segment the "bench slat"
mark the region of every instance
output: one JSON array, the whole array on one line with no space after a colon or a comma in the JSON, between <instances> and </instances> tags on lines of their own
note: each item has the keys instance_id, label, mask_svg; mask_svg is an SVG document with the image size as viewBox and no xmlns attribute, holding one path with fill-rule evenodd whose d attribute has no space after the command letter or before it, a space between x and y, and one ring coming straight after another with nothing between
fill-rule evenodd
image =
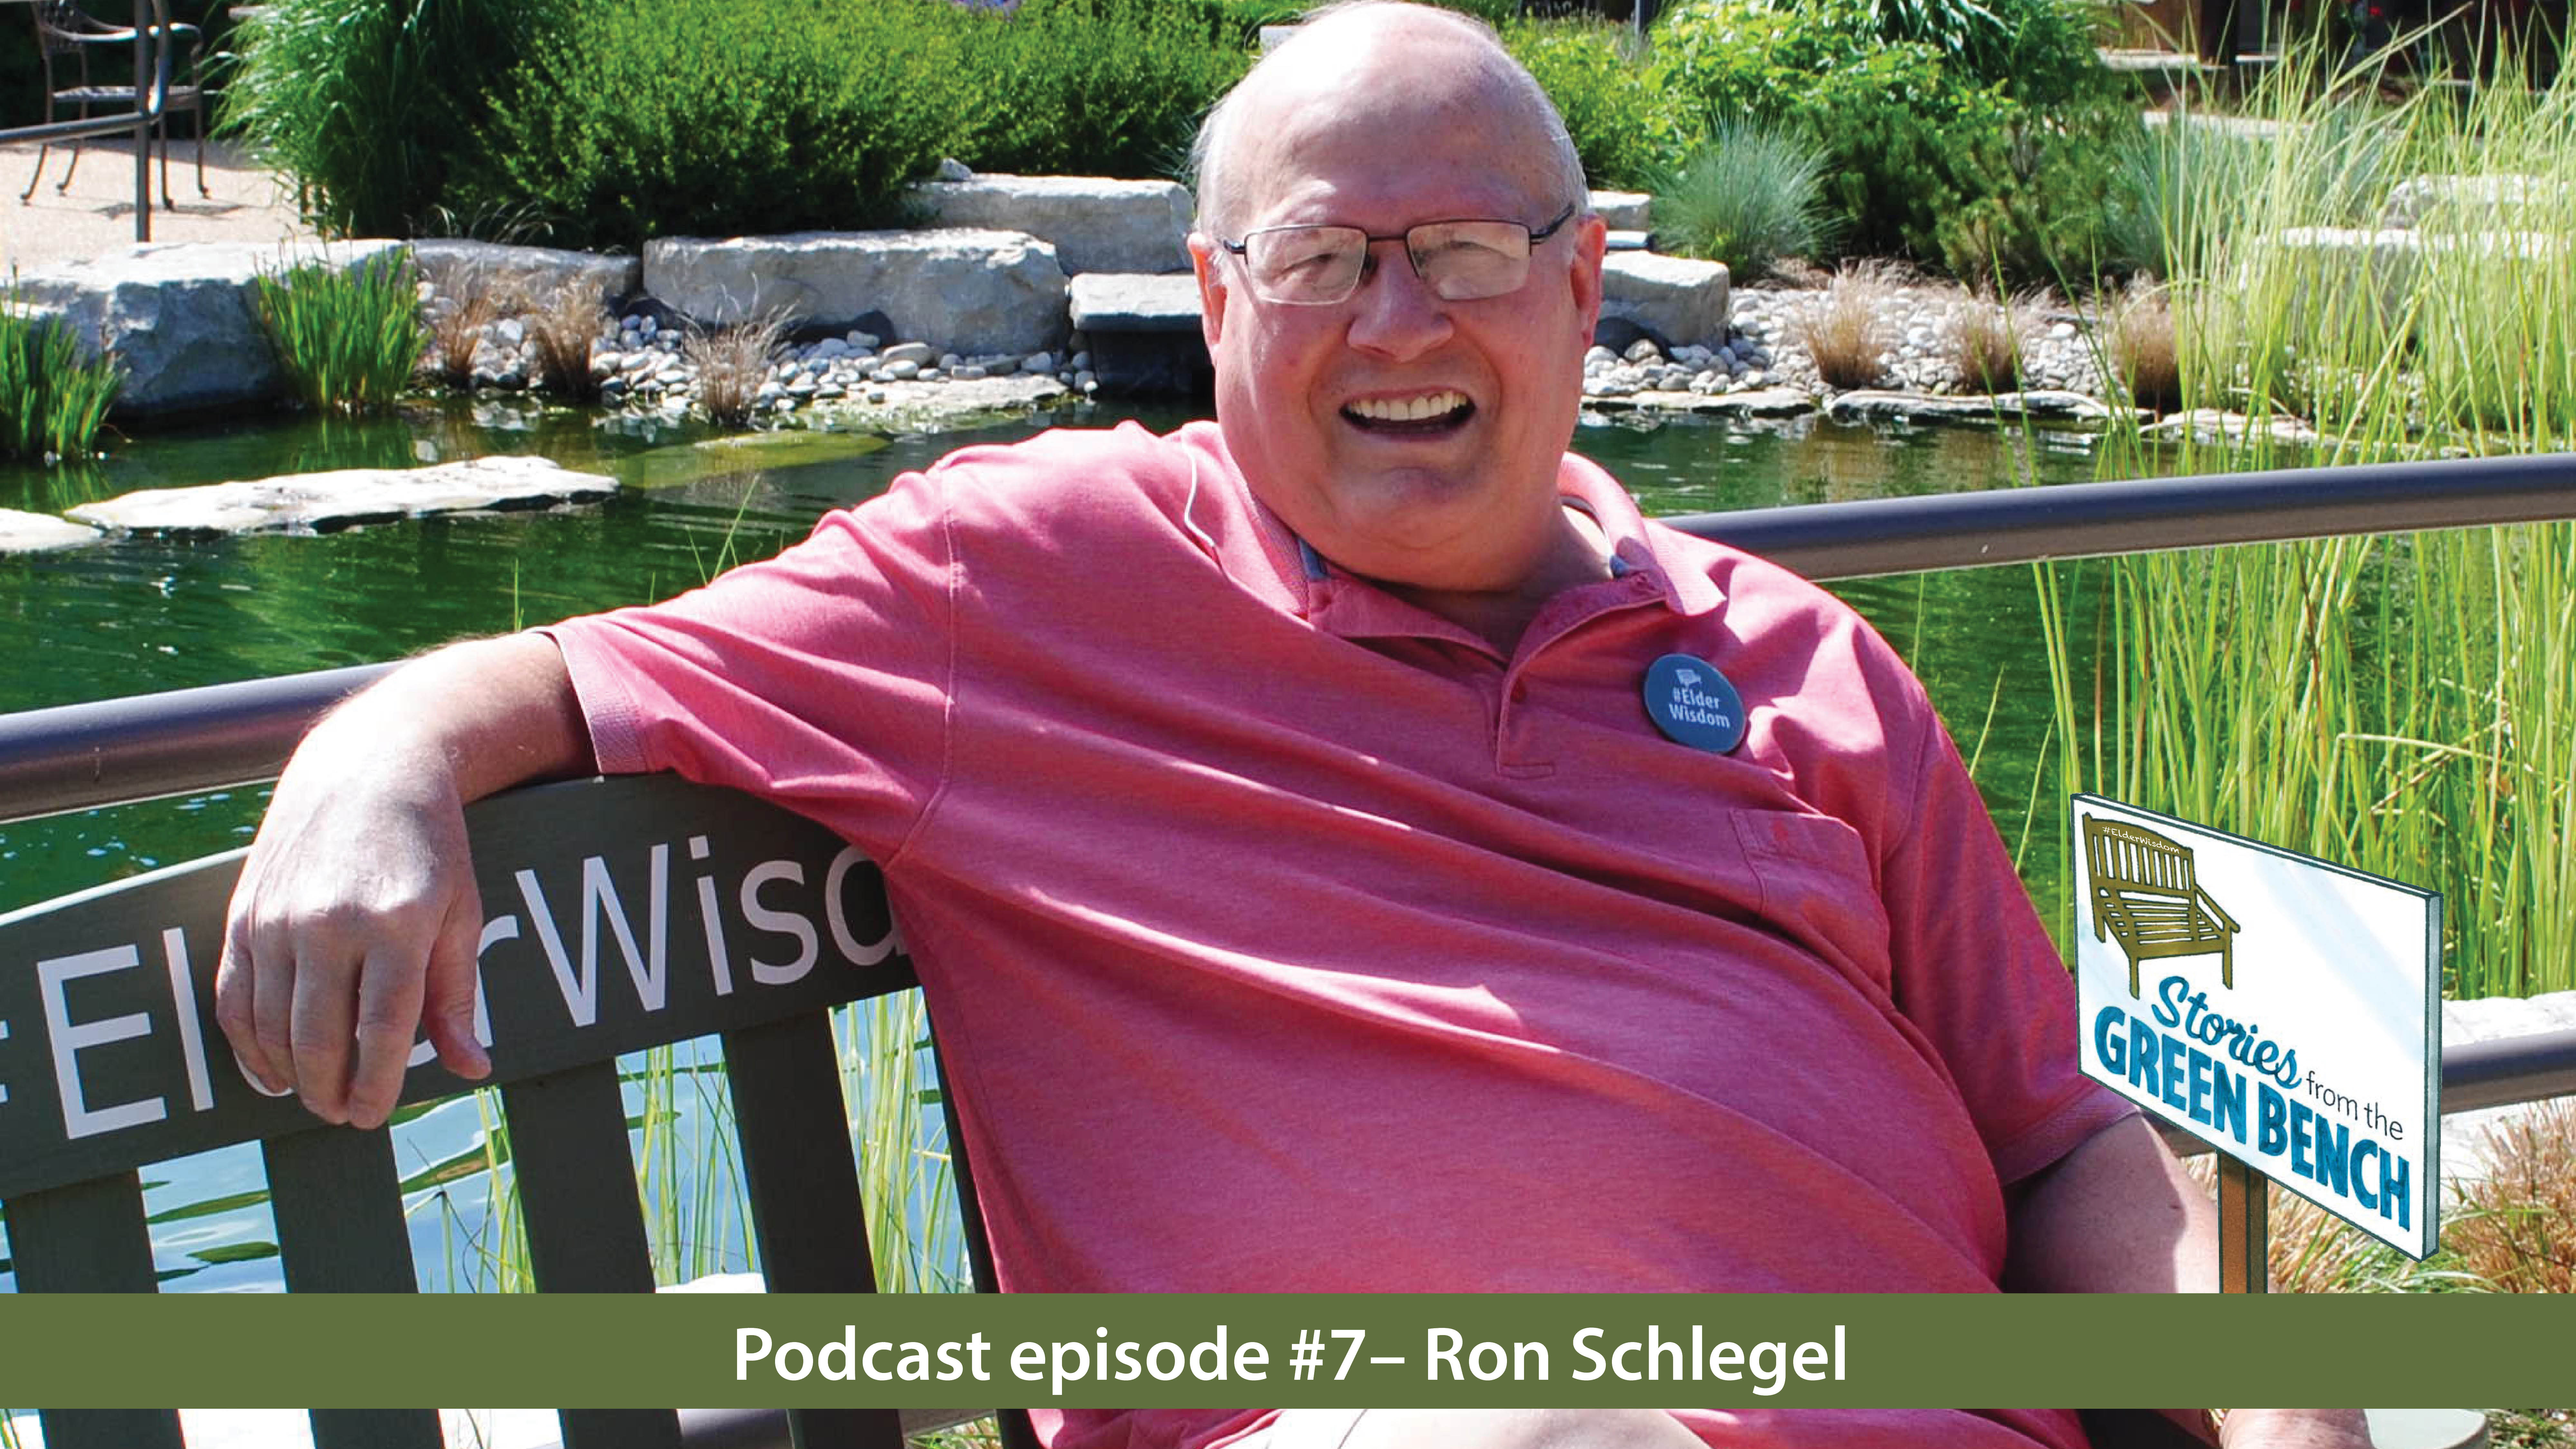
<instances>
[{"instance_id":1,"label":"bench slat","mask_svg":"<svg viewBox=\"0 0 2576 1449\"><path fill-rule=\"evenodd\" d=\"M22 1292L156 1292L157 1282L138 1173L131 1169L56 1188L23 1193L6 1202L6 1216L18 1285Z\"/></svg>"},{"instance_id":2,"label":"bench slat","mask_svg":"<svg viewBox=\"0 0 2576 1449\"><path fill-rule=\"evenodd\" d=\"M334 1410L316 1409L309 1412L316 1449L445 1449L436 1409L381 1410Z\"/></svg>"},{"instance_id":3,"label":"bench slat","mask_svg":"<svg viewBox=\"0 0 2576 1449\"><path fill-rule=\"evenodd\" d=\"M40 1411L39 1416L47 1449L185 1449L176 1409L95 1409Z\"/></svg>"},{"instance_id":4,"label":"bench slat","mask_svg":"<svg viewBox=\"0 0 2576 1449\"><path fill-rule=\"evenodd\" d=\"M819 1011L782 1022L723 1033L722 1043L743 1159L747 1193L766 1286L773 1292L873 1293L876 1285L829 1019Z\"/></svg>"},{"instance_id":5,"label":"bench slat","mask_svg":"<svg viewBox=\"0 0 2576 1449\"><path fill-rule=\"evenodd\" d=\"M682 1449L678 1413L674 1410L624 1409L559 1410L562 1449Z\"/></svg>"},{"instance_id":6,"label":"bench slat","mask_svg":"<svg viewBox=\"0 0 2576 1449\"><path fill-rule=\"evenodd\" d=\"M876 1285L829 1016L816 1011L797 1018L724 1033L722 1039L750 1210L766 1286L772 1292L874 1293ZM831 1444L903 1449L899 1413L886 1409L799 1409L789 1413L789 1428L797 1449Z\"/></svg>"},{"instance_id":7,"label":"bench slat","mask_svg":"<svg viewBox=\"0 0 2576 1449\"><path fill-rule=\"evenodd\" d=\"M626 1114L615 1062L584 1065L506 1085L501 1090L532 1267L541 1292L652 1292L654 1280L628 1137ZM565 1449L680 1449L677 1413L665 1410L565 1409L558 1413Z\"/></svg>"},{"instance_id":8,"label":"bench slat","mask_svg":"<svg viewBox=\"0 0 2576 1449\"><path fill-rule=\"evenodd\" d=\"M414 1293L416 1285L398 1173L388 1131L360 1132L341 1127L321 1126L264 1140L261 1147L288 1291Z\"/></svg>"},{"instance_id":9,"label":"bench slat","mask_svg":"<svg viewBox=\"0 0 2576 1449\"><path fill-rule=\"evenodd\" d=\"M4 1204L13 1265L20 1292L156 1292L157 1284L138 1172L129 1170L61 1187L19 1194ZM176 1409L45 1410L40 1418L51 1449L184 1449Z\"/></svg>"},{"instance_id":10,"label":"bench slat","mask_svg":"<svg viewBox=\"0 0 2576 1449\"><path fill-rule=\"evenodd\" d=\"M262 1141L261 1148L288 1291L409 1293L417 1291L398 1174L389 1131L360 1132L338 1127L320 1126ZM310 1413L316 1449L444 1449L437 1413L432 1409L316 1410Z\"/></svg>"},{"instance_id":11,"label":"bench slat","mask_svg":"<svg viewBox=\"0 0 2576 1449\"><path fill-rule=\"evenodd\" d=\"M501 1089L515 1177L524 1214L531 1263L539 1290L550 1292L652 1292L655 1285L627 1133L627 1119L615 1063L597 1062L510 1084Z\"/></svg>"}]
</instances>

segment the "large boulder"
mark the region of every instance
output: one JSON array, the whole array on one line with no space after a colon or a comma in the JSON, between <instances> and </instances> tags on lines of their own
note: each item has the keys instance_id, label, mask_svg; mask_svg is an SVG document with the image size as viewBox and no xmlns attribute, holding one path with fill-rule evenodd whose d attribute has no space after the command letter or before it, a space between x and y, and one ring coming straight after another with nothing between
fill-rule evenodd
<instances>
[{"instance_id":1,"label":"large boulder","mask_svg":"<svg viewBox=\"0 0 2576 1449\"><path fill-rule=\"evenodd\" d=\"M2444 227L2484 231L2500 226L2530 225L2546 229L2552 215L2565 215L2570 191L2562 180L2531 175L2509 173L2488 175L2419 175L2395 186L2383 208L2379 224L2388 228Z\"/></svg>"},{"instance_id":2,"label":"large boulder","mask_svg":"<svg viewBox=\"0 0 2576 1449\"><path fill-rule=\"evenodd\" d=\"M1189 193L1175 182L1078 177L1034 177L982 174L968 181L929 183L917 189L934 226L1022 232L1051 243L1067 273L1100 272L1163 273L1189 269L1186 241L1192 209Z\"/></svg>"},{"instance_id":3,"label":"large boulder","mask_svg":"<svg viewBox=\"0 0 2576 1449\"><path fill-rule=\"evenodd\" d=\"M200 486L141 490L66 511L71 520L111 531L187 536L271 532L321 533L412 516L459 511L535 509L607 498L619 488L615 479L570 471L545 458L497 456L411 469L351 469Z\"/></svg>"},{"instance_id":4,"label":"large boulder","mask_svg":"<svg viewBox=\"0 0 2576 1449\"><path fill-rule=\"evenodd\" d=\"M657 299L700 323L721 324L780 314L814 326L845 328L869 312L881 313L895 335L964 354L1029 353L1059 348L1067 335L1067 283L1053 246L1020 232L946 228L933 230L795 234L737 239L663 238L647 242L642 263L644 288Z\"/></svg>"},{"instance_id":5,"label":"large boulder","mask_svg":"<svg viewBox=\"0 0 2576 1449\"><path fill-rule=\"evenodd\" d=\"M1192 274L1085 273L1072 278L1070 309L1073 326L1088 338L1093 370L1103 390L1115 393L1192 395L1209 390L1214 370L1202 337L1198 287Z\"/></svg>"},{"instance_id":6,"label":"large boulder","mask_svg":"<svg viewBox=\"0 0 2576 1449\"><path fill-rule=\"evenodd\" d=\"M1083 273L1071 279L1069 309L1073 327L1096 337L1100 332L1200 332L1199 292L1194 275L1103 273Z\"/></svg>"},{"instance_id":7,"label":"large boulder","mask_svg":"<svg viewBox=\"0 0 2576 1449\"><path fill-rule=\"evenodd\" d=\"M1604 259L1604 315L1628 319L1674 345L1723 342L1727 334L1731 303L1729 270L1721 263L1666 256L1648 252L1625 251L1611 253Z\"/></svg>"},{"instance_id":8,"label":"large boulder","mask_svg":"<svg viewBox=\"0 0 2576 1449\"><path fill-rule=\"evenodd\" d=\"M1648 229L1652 197L1649 193L1605 190L1594 190L1589 193L1589 207L1614 231L1643 231Z\"/></svg>"},{"instance_id":9,"label":"large boulder","mask_svg":"<svg viewBox=\"0 0 2576 1449\"><path fill-rule=\"evenodd\" d=\"M468 239L437 238L414 241L412 252L424 271L446 291L453 291L464 278L476 278L486 286L512 290L538 299L571 283L595 288L601 300L612 305L642 291L642 259L550 248L514 246Z\"/></svg>"},{"instance_id":10,"label":"large boulder","mask_svg":"<svg viewBox=\"0 0 2576 1449\"><path fill-rule=\"evenodd\" d=\"M2442 1002L2440 1041L2447 1046L2576 1031L2576 991L2562 991L2525 998L2483 998ZM2554 1104L2544 1101L2446 1115L2442 1118L2439 1157L2446 1181L2479 1180L2492 1175L2492 1132L2522 1124L2526 1129Z\"/></svg>"},{"instance_id":11,"label":"large boulder","mask_svg":"<svg viewBox=\"0 0 2576 1449\"><path fill-rule=\"evenodd\" d=\"M403 242L363 240L324 244L150 243L113 251L93 260L68 262L30 272L18 281L22 301L69 324L87 351L113 356L126 373L115 411L122 416L142 416L207 410L268 401L282 392L283 374L252 307L252 283L257 276L317 262L336 268L402 251Z\"/></svg>"},{"instance_id":12,"label":"large boulder","mask_svg":"<svg viewBox=\"0 0 2576 1449\"><path fill-rule=\"evenodd\" d=\"M2292 309L2346 317L2349 321L2392 328L2403 319L2408 301L2422 292L2427 305L2445 305L2454 295L2477 296L2483 291L2476 279L2519 272L2554 260L2563 244L2555 234L2539 231L2430 231L2384 227L2375 229L2308 227L2285 230L2270 239L2270 245L2289 269ZM2428 268L2436 283L2428 289L2424 281Z\"/></svg>"}]
</instances>

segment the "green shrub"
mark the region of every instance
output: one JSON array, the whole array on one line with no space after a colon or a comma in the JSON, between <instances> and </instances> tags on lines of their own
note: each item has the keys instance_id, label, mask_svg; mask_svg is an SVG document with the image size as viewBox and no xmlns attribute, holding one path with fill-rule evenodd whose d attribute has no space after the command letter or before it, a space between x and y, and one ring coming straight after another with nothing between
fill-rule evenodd
<instances>
[{"instance_id":1,"label":"green shrub","mask_svg":"<svg viewBox=\"0 0 2576 1449\"><path fill-rule=\"evenodd\" d=\"M1248 67L1251 59L1232 26L1213 8L1136 0L1025 0L1014 12L958 12L951 20L960 32L970 130L956 142L959 159L980 170L1032 174L1075 174L1146 178L1184 175L1190 143L1203 114Z\"/></svg>"},{"instance_id":2,"label":"green shrub","mask_svg":"<svg viewBox=\"0 0 2576 1449\"><path fill-rule=\"evenodd\" d=\"M1833 231L1823 193L1825 153L1804 135L1749 120L1724 122L1658 188L1652 211L1659 248L1724 262L1735 276L1747 280L1765 275L1780 258L1818 256Z\"/></svg>"},{"instance_id":3,"label":"green shrub","mask_svg":"<svg viewBox=\"0 0 2576 1449\"><path fill-rule=\"evenodd\" d=\"M13 289L0 289L0 458L71 459L86 457L123 381L121 370L108 357L85 358L70 328L53 318L31 318L20 312Z\"/></svg>"},{"instance_id":4,"label":"green shrub","mask_svg":"<svg viewBox=\"0 0 2576 1449\"><path fill-rule=\"evenodd\" d=\"M492 90L509 68L565 18L576 0L274 0L245 17L231 41L236 54L219 109L221 126L247 139L256 155L294 182L308 220L329 236L411 236L434 228L458 167L472 155Z\"/></svg>"},{"instance_id":5,"label":"green shrub","mask_svg":"<svg viewBox=\"0 0 2576 1449\"><path fill-rule=\"evenodd\" d=\"M357 413L387 410L397 401L428 347L429 333L419 315L418 274L407 253L376 256L345 267L310 262L254 278L253 306L298 400L317 410Z\"/></svg>"},{"instance_id":6,"label":"green shrub","mask_svg":"<svg viewBox=\"0 0 2576 1449\"><path fill-rule=\"evenodd\" d=\"M2113 140L2137 126L2077 25L2034 20L2020 44L2049 51L2015 74L1982 78L1930 39L1888 39L1882 17L1856 0L1818 0L1792 11L1743 1L1689 0L1663 23L1655 73L1685 117L1711 127L1745 116L1806 133L1828 156L1826 194L1856 251L1900 252L1973 278L2091 272L2099 249ZM2035 13L2059 0L2025 0Z\"/></svg>"},{"instance_id":7,"label":"green shrub","mask_svg":"<svg viewBox=\"0 0 2576 1449\"><path fill-rule=\"evenodd\" d=\"M884 0L833 10L826 26L809 0L590 0L521 64L492 104L486 151L461 198L474 209L523 213L537 233L563 247L635 249L655 235L731 235L869 227L902 219L905 185L928 174L985 99L966 88L973 70L960 41L974 17L941 0Z\"/></svg>"},{"instance_id":8,"label":"green shrub","mask_svg":"<svg viewBox=\"0 0 2576 1449\"><path fill-rule=\"evenodd\" d=\"M1679 156L1674 110L1652 73L1629 56L1625 30L1597 20L1519 21L1501 30L1507 48L1532 74L1562 114L1591 184L1603 187L1648 190Z\"/></svg>"}]
</instances>

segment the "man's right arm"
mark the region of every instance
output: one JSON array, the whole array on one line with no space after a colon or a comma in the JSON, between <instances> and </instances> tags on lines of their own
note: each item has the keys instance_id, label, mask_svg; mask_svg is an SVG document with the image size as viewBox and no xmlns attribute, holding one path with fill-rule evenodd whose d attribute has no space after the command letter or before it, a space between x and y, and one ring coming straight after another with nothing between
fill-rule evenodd
<instances>
[{"instance_id":1,"label":"man's right arm","mask_svg":"<svg viewBox=\"0 0 2576 1449\"><path fill-rule=\"evenodd\" d=\"M394 1108L415 1033L423 1025L447 1068L472 1079L490 1068L472 1029L475 959L483 916L466 847L463 806L519 784L593 771L587 728L561 654L550 638L524 634L459 644L412 662L332 711L301 742L278 785L232 896L216 989L218 1018L244 1068L270 1091L294 1090L324 1120L374 1127Z\"/></svg>"}]
</instances>

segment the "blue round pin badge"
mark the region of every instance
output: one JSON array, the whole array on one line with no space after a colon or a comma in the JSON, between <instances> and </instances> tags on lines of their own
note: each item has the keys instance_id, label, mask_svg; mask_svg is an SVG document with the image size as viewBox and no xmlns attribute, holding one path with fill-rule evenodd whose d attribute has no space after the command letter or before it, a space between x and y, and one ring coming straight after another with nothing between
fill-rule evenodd
<instances>
[{"instance_id":1,"label":"blue round pin badge","mask_svg":"<svg viewBox=\"0 0 2576 1449\"><path fill-rule=\"evenodd\" d=\"M1643 703L1650 718L1662 733L1679 744L1722 754L1732 752L1743 740L1747 724L1745 708L1738 690L1713 665L1693 656L1675 653L1661 657L1648 668L1643 688Z\"/></svg>"}]
</instances>

